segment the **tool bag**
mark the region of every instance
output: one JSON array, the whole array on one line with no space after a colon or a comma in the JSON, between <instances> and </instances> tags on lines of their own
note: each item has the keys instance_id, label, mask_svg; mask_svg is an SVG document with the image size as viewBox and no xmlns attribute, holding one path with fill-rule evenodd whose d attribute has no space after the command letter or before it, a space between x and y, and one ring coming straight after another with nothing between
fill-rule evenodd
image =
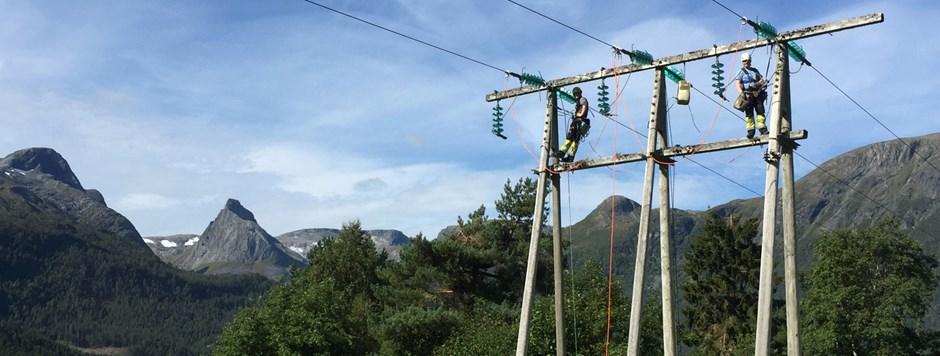
<instances>
[{"instance_id":1,"label":"tool bag","mask_svg":"<svg viewBox=\"0 0 940 356\"><path fill-rule=\"evenodd\" d=\"M734 102L733 105L734 108L740 111L744 111L745 106L746 106L748 101L746 92L741 92L738 96Z\"/></svg>"}]
</instances>

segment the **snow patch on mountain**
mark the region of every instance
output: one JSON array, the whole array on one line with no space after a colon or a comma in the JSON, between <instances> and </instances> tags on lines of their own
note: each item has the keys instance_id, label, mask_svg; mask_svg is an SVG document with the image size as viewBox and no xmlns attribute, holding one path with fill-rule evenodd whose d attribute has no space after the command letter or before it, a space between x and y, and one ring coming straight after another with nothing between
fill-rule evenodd
<instances>
[{"instance_id":1,"label":"snow patch on mountain","mask_svg":"<svg viewBox=\"0 0 940 356\"><path fill-rule=\"evenodd\" d=\"M150 239L144 238L143 241L148 244L155 244L155 241L154 241Z\"/></svg>"},{"instance_id":2,"label":"snow patch on mountain","mask_svg":"<svg viewBox=\"0 0 940 356\"><path fill-rule=\"evenodd\" d=\"M167 247L168 248L172 247L176 247L179 245L176 243L171 241L165 240L161 240L160 242L163 247Z\"/></svg>"},{"instance_id":3,"label":"snow patch on mountain","mask_svg":"<svg viewBox=\"0 0 940 356\"><path fill-rule=\"evenodd\" d=\"M195 245L195 243L199 241L199 237L195 237L188 240L184 243L184 246L191 246Z\"/></svg>"}]
</instances>

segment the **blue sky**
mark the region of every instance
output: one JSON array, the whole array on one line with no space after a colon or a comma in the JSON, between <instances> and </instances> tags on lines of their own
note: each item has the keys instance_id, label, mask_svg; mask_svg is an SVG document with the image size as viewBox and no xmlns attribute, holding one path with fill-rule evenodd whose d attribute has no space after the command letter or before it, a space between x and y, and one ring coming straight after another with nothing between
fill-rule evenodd
<instances>
[{"instance_id":1,"label":"blue sky","mask_svg":"<svg viewBox=\"0 0 940 356\"><path fill-rule=\"evenodd\" d=\"M356 218L367 228L389 228L435 236L440 229L484 203L490 212L506 180L529 176L537 161L527 150L538 151L545 100L534 94L517 99L507 116L505 142L489 134L491 104L482 100L486 93L518 85L496 71L434 50L299 1L79 1L49 2L0 0L0 155L33 146L53 147L66 157L85 187L100 189L110 206L127 216L145 236L178 233L200 233L229 197L239 199L272 235L309 227L335 227ZM725 1L735 11L771 22L781 31L876 12L885 12L884 24L799 41L815 65L903 137L940 132L933 110L940 86L931 71L940 55L930 24L940 21L939 5L926 1L860 2L815 1L761 2ZM505 69L535 71L549 79L578 74L617 64L606 47L501 0L459 1L321 1L328 5ZM519 0L527 5L621 47L643 49L659 57L754 37L732 15L709 1L574 2ZM800 152L819 163L861 145L893 138L811 71L805 68L792 76L794 126L811 131ZM619 194L638 200L643 165L636 164L565 175L572 195L564 198L563 221L579 220L608 195ZM693 95L691 107L674 106L669 114L675 143L689 144L744 136L741 122L700 95ZM676 168L676 207L696 210L753 194L681 159ZM695 157L698 161L760 192L764 173L759 147ZM625 89L615 108L619 121L644 130L653 74L645 72L618 79ZM639 151L646 143L621 127L598 118L580 157ZM692 83L708 87L708 61L685 66ZM766 50L756 50L754 63L763 71L768 57ZM591 104L596 104L596 83L582 85ZM797 158L797 175L804 175L812 167ZM721 61L734 66L738 56L723 56Z\"/></svg>"}]
</instances>

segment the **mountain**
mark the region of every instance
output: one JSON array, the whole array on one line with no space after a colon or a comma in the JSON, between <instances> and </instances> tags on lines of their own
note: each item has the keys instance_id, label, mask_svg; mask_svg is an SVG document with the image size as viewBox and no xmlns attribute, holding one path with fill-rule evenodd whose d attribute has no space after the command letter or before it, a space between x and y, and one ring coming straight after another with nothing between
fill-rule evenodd
<instances>
[{"instance_id":1,"label":"mountain","mask_svg":"<svg viewBox=\"0 0 940 356\"><path fill-rule=\"evenodd\" d=\"M28 148L13 153L0 160L0 170L3 178L11 183L12 192L18 195L30 205L34 206L43 202L55 204L56 209L68 216L73 222L81 224L91 224L103 230L117 235L133 243L143 246L140 236L129 220L107 206L101 193L94 189L85 190L66 161L60 154L49 148Z\"/></svg>"},{"instance_id":2,"label":"mountain","mask_svg":"<svg viewBox=\"0 0 940 356\"><path fill-rule=\"evenodd\" d=\"M107 207L101 194L83 187L62 156L49 148L32 148L16 152L0 160L0 348L3 354L64 354L61 348L122 350L134 355L182 355L205 354L226 320L239 308L249 304L271 284L262 278L234 277L209 277L177 270L162 263L148 248L132 224L120 214Z\"/></svg>"},{"instance_id":3,"label":"mountain","mask_svg":"<svg viewBox=\"0 0 940 356\"><path fill-rule=\"evenodd\" d=\"M176 234L178 235L144 237L143 240L152 251L163 261L175 266L179 263L179 260L187 250L192 249L199 240L200 235L192 234Z\"/></svg>"},{"instance_id":4,"label":"mountain","mask_svg":"<svg viewBox=\"0 0 940 356\"><path fill-rule=\"evenodd\" d=\"M868 227L896 213L901 226L911 232L911 237L919 242L926 252L940 256L940 173L933 167L940 167L940 133L904 139L917 153L903 143L895 140L872 144L850 151L824 163L797 181L795 185L795 203L798 245L798 262L804 265L812 260L812 245L821 230ZM738 200L715 207L711 211L723 216L734 214L743 217L760 217L763 202L761 198ZM840 178L854 190L835 180L832 175Z\"/></svg>"},{"instance_id":5,"label":"mountain","mask_svg":"<svg viewBox=\"0 0 940 356\"><path fill-rule=\"evenodd\" d=\"M325 238L337 236L341 230L326 228L312 228L293 231L277 236L276 239L293 251L304 256L321 240ZM377 250L387 252L391 258L398 259L400 251L410 241L406 235L397 230L367 230L364 232L368 234L375 245Z\"/></svg>"},{"instance_id":6,"label":"mountain","mask_svg":"<svg viewBox=\"0 0 940 356\"><path fill-rule=\"evenodd\" d=\"M229 199L222 210L198 238L189 238L193 243L192 248L184 248L179 256L173 256L171 263L182 269L190 270L208 274L258 274L276 280L288 275L291 267L302 267L307 264L301 255L288 249L263 229L258 223L253 214L234 199ZM154 243L151 248L158 249Z\"/></svg>"},{"instance_id":7,"label":"mountain","mask_svg":"<svg viewBox=\"0 0 940 356\"><path fill-rule=\"evenodd\" d=\"M813 246L821 231L835 229L868 227L892 215L887 209L897 214L901 224L927 252L940 257L940 173L929 164L940 167L940 133L905 139L917 153L903 143L895 140L871 144L840 155L824 163L795 182L795 209L798 245L798 271L805 272L813 260ZM615 240L614 247L614 270L617 275L632 277L640 206L636 203L620 196L608 198L582 220L566 228L565 233L572 235L572 253L578 265L589 258L606 264L608 257L611 222L611 203L613 207ZM710 214L739 218L761 218L763 198L734 200L705 211L674 210L673 247L681 279L681 266L692 237L703 227L704 219ZM658 210L652 209L647 262L647 286L658 288L659 274ZM778 228L776 261L782 261L780 228ZM929 325L940 325L940 315L933 314L926 319ZM935 295L934 310L940 310L940 290ZM830 175L836 176L855 189L848 188ZM629 289L632 279L627 277L626 284Z\"/></svg>"},{"instance_id":8,"label":"mountain","mask_svg":"<svg viewBox=\"0 0 940 356\"><path fill-rule=\"evenodd\" d=\"M563 233L572 238L571 252L574 256L576 265L580 265L589 259L606 263L610 252L611 229L613 230L614 242L613 248L614 260L614 274L631 277L627 282L628 287L632 282L635 260L641 205L623 196L611 196L603 201L583 219L573 225L564 228ZM673 228L672 232L673 254L684 252L691 242L690 238L697 228L701 228L705 215L701 212L673 209ZM646 260L646 269L647 273L646 284L650 286L658 286L660 265L659 258L659 209L651 209L650 235L647 241L648 254Z\"/></svg>"}]
</instances>

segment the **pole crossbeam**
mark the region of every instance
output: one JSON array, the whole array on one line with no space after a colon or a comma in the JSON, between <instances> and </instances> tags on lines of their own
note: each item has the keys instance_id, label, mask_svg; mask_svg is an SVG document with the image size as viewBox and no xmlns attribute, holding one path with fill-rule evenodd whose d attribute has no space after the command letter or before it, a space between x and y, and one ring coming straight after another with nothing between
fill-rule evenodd
<instances>
[{"instance_id":1,"label":"pole crossbeam","mask_svg":"<svg viewBox=\"0 0 940 356\"><path fill-rule=\"evenodd\" d=\"M885 16L881 13L874 13L866 15L803 28L782 33L772 40L762 39L755 39L737 42L721 46L715 46L693 51L683 54L666 57L655 60L649 65L631 64L548 81L542 86L526 86L488 94L484 99L489 102L538 92L553 88L558 88L585 82L677 64L728 54L788 41L821 35L883 22Z\"/></svg>"},{"instance_id":2,"label":"pole crossbeam","mask_svg":"<svg viewBox=\"0 0 940 356\"><path fill-rule=\"evenodd\" d=\"M673 146L651 152L654 158L659 159L726 150L768 144L769 136L760 136L759 138L751 139L744 138L686 146ZM650 155L643 153L626 153L592 159L577 161L569 163L561 163L552 167L552 171L557 172L566 172L634 162L645 161ZM789 139L793 141L798 140L802 140L808 138L808 131L804 130L797 130L789 133Z\"/></svg>"}]
</instances>

